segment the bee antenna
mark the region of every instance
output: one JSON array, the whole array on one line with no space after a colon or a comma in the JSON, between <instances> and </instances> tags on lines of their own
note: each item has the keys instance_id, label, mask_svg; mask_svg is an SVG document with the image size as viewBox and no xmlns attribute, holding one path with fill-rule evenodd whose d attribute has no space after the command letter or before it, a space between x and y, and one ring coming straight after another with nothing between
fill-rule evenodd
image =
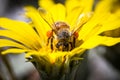
<instances>
[{"instance_id":1,"label":"bee antenna","mask_svg":"<svg viewBox=\"0 0 120 80\"><path fill-rule=\"evenodd\" d=\"M43 16L42 13L46 13L46 11L42 8L38 8L38 10L43 20L50 26L51 26L48 22Z\"/></svg>"},{"instance_id":2,"label":"bee antenna","mask_svg":"<svg viewBox=\"0 0 120 80\"><path fill-rule=\"evenodd\" d=\"M52 24L51 24L47 21L48 20L44 18L46 17L43 16L47 15L47 12L42 8L38 8L38 10L43 20L53 29ZM51 14L47 17L46 18L50 18L50 19L55 26L56 26L54 20L52 16L51 18L52 14L50 12L49 14Z\"/></svg>"}]
</instances>

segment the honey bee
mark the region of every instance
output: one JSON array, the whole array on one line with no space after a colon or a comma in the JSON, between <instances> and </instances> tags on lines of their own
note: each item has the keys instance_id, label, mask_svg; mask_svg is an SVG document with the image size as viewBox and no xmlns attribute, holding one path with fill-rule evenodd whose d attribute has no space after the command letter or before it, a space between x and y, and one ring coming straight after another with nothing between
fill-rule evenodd
<instances>
[{"instance_id":1,"label":"honey bee","mask_svg":"<svg viewBox=\"0 0 120 80\"><path fill-rule=\"evenodd\" d=\"M70 28L70 26L64 22L61 21L55 22L53 26L55 28L50 31L49 30L47 34L48 38L48 42L49 44L49 39L51 39L51 48L53 51L53 43L52 45L54 37L53 36L53 31L57 37L57 41L58 41L56 45L55 45L58 50L67 51L72 50L75 46L75 41L78 36L78 33L77 33L73 35L71 35ZM71 40L72 38L73 36L73 40Z\"/></svg>"},{"instance_id":2,"label":"honey bee","mask_svg":"<svg viewBox=\"0 0 120 80\"><path fill-rule=\"evenodd\" d=\"M49 14L47 14L47 12L41 8L37 9L39 10L41 16L48 24L51 28L51 30L47 32L48 42L47 40L47 45L50 43L51 50L53 50L53 43L55 36L54 38L54 33L57 37L57 43L55 45L58 50L65 51L69 51L75 48L76 44L75 46L76 43L76 40L78 37L79 36L77 31L79 31L81 29L82 25L86 23L88 21L84 21L81 25L81 23L77 24L73 30L71 32L70 30L70 26L66 23L62 21L60 21L54 22L54 21L51 15ZM78 18L79 21L84 18L82 17L79 19ZM51 19L48 21L46 20Z\"/></svg>"}]
</instances>

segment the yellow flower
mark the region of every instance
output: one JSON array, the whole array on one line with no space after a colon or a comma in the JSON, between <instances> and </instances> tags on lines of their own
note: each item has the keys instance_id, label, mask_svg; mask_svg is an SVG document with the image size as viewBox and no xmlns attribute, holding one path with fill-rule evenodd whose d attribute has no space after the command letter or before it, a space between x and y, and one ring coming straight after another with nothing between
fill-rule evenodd
<instances>
[{"instance_id":1,"label":"yellow flower","mask_svg":"<svg viewBox=\"0 0 120 80\"><path fill-rule=\"evenodd\" d=\"M59 3L55 4L52 0L39 0L39 5L46 10L47 10L48 14L49 15L40 15L39 11L38 10L34 8L29 6L24 8L27 10L25 15L31 19L31 22L29 23L15 20L11 20L6 18L0 18L0 27L4 28L0 31L0 36L4 36L5 37L0 39L0 47L10 47L10 48L2 52L2 54L13 53L21 53L25 52L28 59L31 55L33 59L33 61L37 61L42 64L47 64L46 69L49 69L50 64L57 64L57 66L63 65L63 61L67 65L70 61L74 60L78 60L82 58L76 58L76 56L80 56L86 49L90 49L100 45L112 46L113 45L120 42L120 38L109 37L100 35L102 33L109 30L113 30L119 28L120 26L120 19L116 14L116 13L112 13L110 12L111 8L112 0L104 0L98 3L94 11L92 11L94 0L66 0L65 5ZM50 18L51 16L55 22L60 21L67 23L70 27L70 32L75 28L79 28L80 26L79 36L77 40L76 45L74 49L70 51L64 51L54 50L52 52L50 46L46 46L48 37L46 35L47 31L51 30L50 26L51 25L53 24ZM47 22L43 19L44 18L46 18ZM115 11L118 13L120 11ZM48 23L51 23L49 26Z\"/></svg>"},{"instance_id":2,"label":"yellow flower","mask_svg":"<svg viewBox=\"0 0 120 80\"><path fill-rule=\"evenodd\" d=\"M115 37L102 35L104 32L117 29L120 28L120 19L119 14L120 16L120 10L116 10L113 14L111 11L114 7L112 6L113 0L103 0L96 4L96 6L93 11L93 6L94 0L66 0L64 4L65 5L58 3L54 3L53 0L39 0L39 4L43 9L40 8L40 11L30 6L25 7L26 12L25 14L29 19L30 17L31 22L25 22L4 18L0 18L0 27L2 28L0 31L0 36L2 36L2 38L0 38L0 47L6 47L10 48L2 52L2 54L13 53L26 53L26 58L30 60L36 66L37 66L38 70L42 70L44 69L47 74L51 74L52 76L53 77L60 74L57 73L65 73L72 69L70 66L72 63L72 65L76 65L76 63L73 64L73 61L77 61L81 60L80 56L82 55L85 50L93 48L99 45L102 45L111 46L120 42L120 38L119 37ZM46 45L48 41L48 36L47 38L46 33L51 30L53 30L51 28L52 24L59 21L62 21L70 26L70 33L71 33L77 30L79 35L77 39L76 38L75 48L71 50L65 51L58 50L55 45L57 44L57 39L53 39L53 49L52 51L50 46L51 42L49 42L49 45ZM47 11L44 13L45 9Z\"/></svg>"}]
</instances>

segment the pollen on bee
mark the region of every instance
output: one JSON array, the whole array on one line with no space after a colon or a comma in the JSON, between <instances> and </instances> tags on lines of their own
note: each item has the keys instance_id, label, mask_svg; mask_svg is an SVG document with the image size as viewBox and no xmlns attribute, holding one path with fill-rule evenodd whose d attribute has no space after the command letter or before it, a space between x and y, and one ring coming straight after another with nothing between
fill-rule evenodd
<instances>
[{"instance_id":1,"label":"pollen on bee","mask_svg":"<svg viewBox=\"0 0 120 80\"><path fill-rule=\"evenodd\" d=\"M75 31L74 33L74 37L77 39L79 35L78 32Z\"/></svg>"},{"instance_id":2,"label":"pollen on bee","mask_svg":"<svg viewBox=\"0 0 120 80\"><path fill-rule=\"evenodd\" d=\"M53 36L53 31L51 30L49 31L47 31L47 37L49 38Z\"/></svg>"}]
</instances>

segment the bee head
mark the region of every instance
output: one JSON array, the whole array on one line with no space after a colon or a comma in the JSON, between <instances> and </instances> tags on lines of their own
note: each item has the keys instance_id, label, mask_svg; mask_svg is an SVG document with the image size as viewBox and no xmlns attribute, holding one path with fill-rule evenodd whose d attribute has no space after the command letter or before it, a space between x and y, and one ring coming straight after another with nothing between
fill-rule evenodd
<instances>
[{"instance_id":1,"label":"bee head","mask_svg":"<svg viewBox=\"0 0 120 80\"><path fill-rule=\"evenodd\" d=\"M67 41L70 39L70 35L69 31L63 28L64 29L59 30L57 34L57 36L58 40L62 40Z\"/></svg>"}]
</instances>

